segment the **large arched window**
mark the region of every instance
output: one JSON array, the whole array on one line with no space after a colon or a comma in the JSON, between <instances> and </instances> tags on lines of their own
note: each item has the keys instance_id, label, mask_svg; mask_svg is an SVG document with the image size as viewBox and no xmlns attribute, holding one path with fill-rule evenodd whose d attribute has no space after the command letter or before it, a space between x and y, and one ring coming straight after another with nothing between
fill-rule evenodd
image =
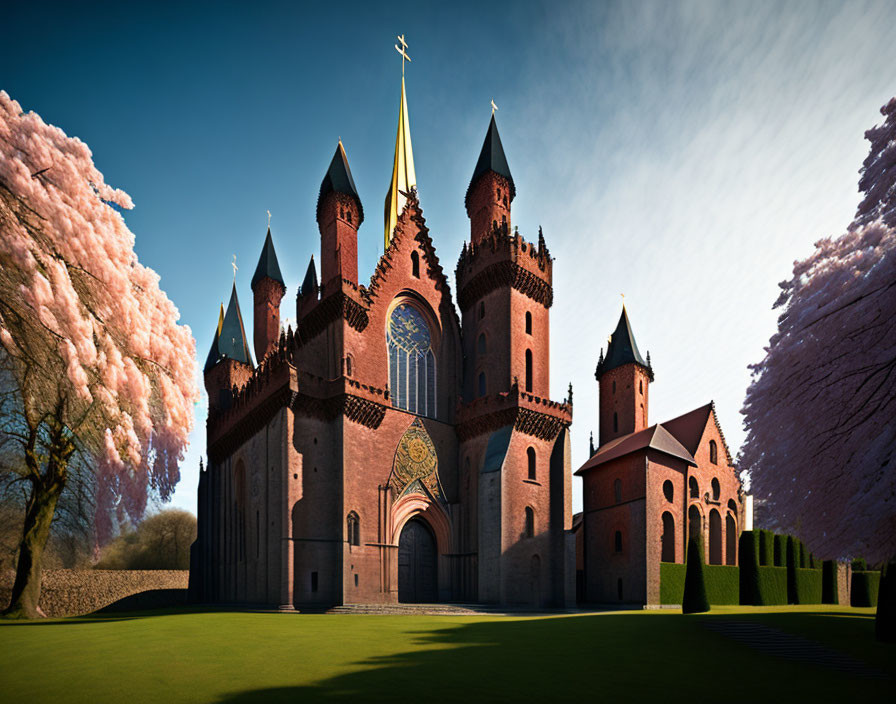
<instances>
[{"instance_id":1,"label":"large arched window","mask_svg":"<svg viewBox=\"0 0 896 704\"><path fill-rule=\"evenodd\" d=\"M713 508L710 512L709 529L709 564L717 565L722 564L722 535L721 517L717 509Z\"/></svg>"},{"instance_id":2,"label":"large arched window","mask_svg":"<svg viewBox=\"0 0 896 704\"><path fill-rule=\"evenodd\" d=\"M697 480L695 477L691 476L689 479L689 494L691 499L699 498L699 488Z\"/></svg>"},{"instance_id":3,"label":"large arched window","mask_svg":"<svg viewBox=\"0 0 896 704\"><path fill-rule=\"evenodd\" d=\"M527 449L528 469L528 479L534 481L537 479L536 464L536 454L534 448L530 447Z\"/></svg>"},{"instance_id":4,"label":"large arched window","mask_svg":"<svg viewBox=\"0 0 896 704\"><path fill-rule=\"evenodd\" d=\"M391 312L387 334L390 370L390 389L393 406L425 416L434 417L436 406L436 374L432 335L429 325L421 312L410 303L401 303Z\"/></svg>"}]
</instances>

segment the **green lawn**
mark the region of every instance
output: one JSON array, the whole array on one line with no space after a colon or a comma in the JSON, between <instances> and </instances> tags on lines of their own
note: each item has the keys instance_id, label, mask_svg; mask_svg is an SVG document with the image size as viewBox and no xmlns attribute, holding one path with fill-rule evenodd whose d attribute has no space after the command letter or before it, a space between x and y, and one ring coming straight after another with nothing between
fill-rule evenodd
<instances>
[{"instance_id":1,"label":"green lawn","mask_svg":"<svg viewBox=\"0 0 896 704\"><path fill-rule=\"evenodd\" d=\"M896 646L878 644L873 637L873 610L842 607L717 607L710 615L686 616L670 611L626 612L534 618L260 614L227 612L147 613L0 625L0 702L226 702L344 700L365 701L550 701L586 697L588 701L617 697L712 698L721 701L774 701L889 700L896 675ZM712 618L757 622L819 642L859 661L884 676L861 678L828 667L782 660L705 628Z\"/></svg>"}]
</instances>

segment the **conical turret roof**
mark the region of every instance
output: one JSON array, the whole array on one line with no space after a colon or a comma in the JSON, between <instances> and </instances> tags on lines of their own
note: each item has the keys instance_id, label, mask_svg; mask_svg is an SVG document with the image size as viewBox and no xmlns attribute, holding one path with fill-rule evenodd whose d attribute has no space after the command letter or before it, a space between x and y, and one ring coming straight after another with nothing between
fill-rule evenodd
<instances>
[{"instance_id":1,"label":"conical turret roof","mask_svg":"<svg viewBox=\"0 0 896 704\"><path fill-rule=\"evenodd\" d=\"M487 133L466 194L465 202L467 206L473 187L482 175L490 171L505 177L510 183L510 195L511 201L515 196L515 185L509 167L497 127L494 114L492 114Z\"/></svg>"},{"instance_id":2,"label":"conical turret roof","mask_svg":"<svg viewBox=\"0 0 896 704\"><path fill-rule=\"evenodd\" d=\"M246 336L238 300L236 288L234 283L230 300L222 322L217 341L217 356L216 363L222 359L227 358L247 364L253 365L252 358Z\"/></svg>"},{"instance_id":3,"label":"conical turret roof","mask_svg":"<svg viewBox=\"0 0 896 704\"><path fill-rule=\"evenodd\" d=\"M300 291L300 295L305 296L311 294L316 294L319 287L314 258L312 254Z\"/></svg>"},{"instance_id":4,"label":"conical turret roof","mask_svg":"<svg viewBox=\"0 0 896 704\"><path fill-rule=\"evenodd\" d=\"M610 339L606 357L599 362L596 374L598 378L612 369L631 363L637 364L648 370L652 379L652 370L649 363L644 360L639 351L632 331L625 307L624 306L616 329Z\"/></svg>"},{"instance_id":5,"label":"conical turret roof","mask_svg":"<svg viewBox=\"0 0 896 704\"><path fill-rule=\"evenodd\" d=\"M212 343L204 368L204 372L208 372L217 362L219 359L219 355L218 344L224 318L224 309L223 302L220 306L219 317Z\"/></svg>"},{"instance_id":6,"label":"conical turret roof","mask_svg":"<svg viewBox=\"0 0 896 704\"><path fill-rule=\"evenodd\" d=\"M270 227L268 227L266 238L257 267L251 281L251 286L253 290L258 282L264 278L269 278L285 286L272 240Z\"/></svg>"},{"instance_id":7,"label":"conical turret roof","mask_svg":"<svg viewBox=\"0 0 896 704\"><path fill-rule=\"evenodd\" d=\"M335 153L321 184L317 208L317 217L320 218L320 209L326 196L332 192L347 194L355 198L359 206L359 227L363 219L363 208L351 172L341 140L339 140Z\"/></svg>"}]
</instances>

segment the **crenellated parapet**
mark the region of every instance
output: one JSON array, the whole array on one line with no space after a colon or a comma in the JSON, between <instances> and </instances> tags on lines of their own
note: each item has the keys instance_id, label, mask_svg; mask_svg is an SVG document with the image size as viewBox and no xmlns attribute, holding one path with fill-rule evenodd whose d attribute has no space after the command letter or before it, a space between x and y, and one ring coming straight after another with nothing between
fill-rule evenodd
<instances>
[{"instance_id":1,"label":"crenellated parapet","mask_svg":"<svg viewBox=\"0 0 896 704\"><path fill-rule=\"evenodd\" d=\"M571 425L573 408L569 401L560 403L524 392L514 385L510 391L481 397L471 402L459 405L457 411L457 435L462 440L493 432L499 428L512 425L516 431L544 440L554 440L561 431Z\"/></svg>"},{"instance_id":2,"label":"crenellated parapet","mask_svg":"<svg viewBox=\"0 0 896 704\"><path fill-rule=\"evenodd\" d=\"M510 233L507 227L495 226L490 235L473 244L465 244L458 261L456 272L459 305L462 311L467 310L489 292L503 286L510 286L547 308L553 304L552 272L553 261L540 229L538 245L527 241L518 232Z\"/></svg>"}]
</instances>

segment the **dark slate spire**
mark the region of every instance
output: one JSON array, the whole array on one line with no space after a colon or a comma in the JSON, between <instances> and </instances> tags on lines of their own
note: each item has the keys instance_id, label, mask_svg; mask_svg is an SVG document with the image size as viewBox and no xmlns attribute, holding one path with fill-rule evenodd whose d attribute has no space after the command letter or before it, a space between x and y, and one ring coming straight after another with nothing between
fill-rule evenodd
<instances>
[{"instance_id":1,"label":"dark slate spire","mask_svg":"<svg viewBox=\"0 0 896 704\"><path fill-rule=\"evenodd\" d=\"M340 140L333 158L321 184L317 208L317 218L320 219L320 209L327 194L333 192L346 194L355 198L359 206L359 214L358 227L363 220L363 208L348 163L345 151Z\"/></svg>"},{"instance_id":2,"label":"dark slate spire","mask_svg":"<svg viewBox=\"0 0 896 704\"><path fill-rule=\"evenodd\" d=\"M269 278L285 286L272 240L270 227L268 227L266 238L257 267L251 281L251 287L254 290L257 283L264 278Z\"/></svg>"},{"instance_id":3,"label":"dark slate spire","mask_svg":"<svg viewBox=\"0 0 896 704\"><path fill-rule=\"evenodd\" d=\"M223 302L220 306L218 324L217 322L216 330L211 347L204 368L204 372L208 372L217 362L220 358L218 344L224 317L224 313Z\"/></svg>"},{"instance_id":4,"label":"dark slate spire","mask_svg":"<svg viewBox=\"0 0 896 704\"><path fill-rule=\"evenodd\" d=\"M507 179L510 185L510 199L515 198L515 185L506 159L493 112L488 130L466 194L465 204L468 204L472 189L481 176L490 171L497 173Z\"/></svg>"},{"instance_id":5,"label":"dark slate spire","mask_svg":"<svg viewBox=\"0 0 896 704\"><path fill-rule=\"evenodd\" d=\"M624 306L616 329L611 337L607 352L606 357L599 362L596 374L598 379L612 369L631 363L637 364L645 368L649 373L651 380L653 379L653 373L649 363L644 361L639 351L633 335L625 307Z\"/></svg>"},{"instance_id":6,"label":"dark slate spire","mask_svg":"<svg viewBox=\"0 0 896 704\"><path fill-rule=\"evenodd\" d=\"M237 295L236 288L234 283L229 304L224 317L217 343L218 351L218 361L222 359L227 358L253 366L252 359L245 332Z\"/></svg>"},{"instance_id":7,"label":"dark slate spire","mask_svg":"<svg viewBox=\"0 0 896 704\"><path fill-rule=\"evenodd\" d=\"M300 289L301 296L306 296L311 294L316 295L318 290L318 281L313 254L312 254L304 280Z\"/></svg>"}]
</instances>

